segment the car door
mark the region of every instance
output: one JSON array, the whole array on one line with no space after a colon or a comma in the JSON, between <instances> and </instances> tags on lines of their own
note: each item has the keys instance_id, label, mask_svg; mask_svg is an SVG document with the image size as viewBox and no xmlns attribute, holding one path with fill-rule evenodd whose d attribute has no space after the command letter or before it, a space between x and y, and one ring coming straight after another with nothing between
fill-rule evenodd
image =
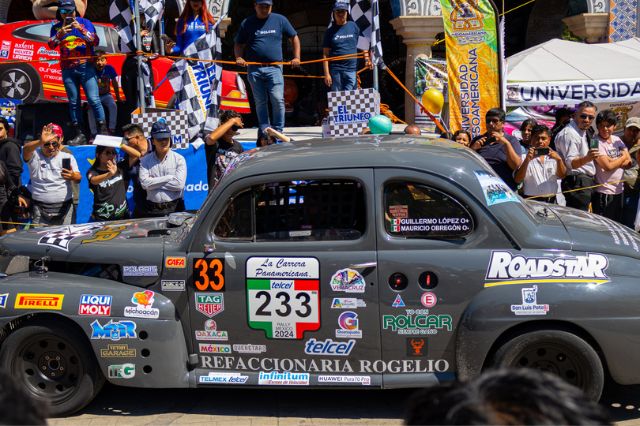
<instances>
[{"instance_id":1,"label":"car door","mask_svg":"<svg viewBox=\"0 0 640 426\"><path fill-rule=\"evenodd\" d=\"M188 257L193 270L189 291L193 301L192 326L195 338L192 350L200 356L197 384L238 383L253 385L305 385L356 386L381 384L381 374L375 375L371 366L380 359L380 340L374 223L373 174L371 169L301 172L269 175L230 184L218 198L219 202L211 212L209 253L194 251Z\"/></svg>"},{"instance_id":2,"label":"car door","mask_svg":"<svg viewBox=\"0 0 640 426\"><path fill-rule=\"evenodd\" d=\"M491 248L513 248L509 241L470 194L455 182L429 174L407 170L386 168L374 170L378 202L377 206L378 272L383 359L388 367L384 376L384 385L388 387L411 383L422 385L434 380L453 379L455 372L455 334L460 318L471 298L482 289ZM404 359L404 363L392 363Z\"/></svg>"}]
</instances>

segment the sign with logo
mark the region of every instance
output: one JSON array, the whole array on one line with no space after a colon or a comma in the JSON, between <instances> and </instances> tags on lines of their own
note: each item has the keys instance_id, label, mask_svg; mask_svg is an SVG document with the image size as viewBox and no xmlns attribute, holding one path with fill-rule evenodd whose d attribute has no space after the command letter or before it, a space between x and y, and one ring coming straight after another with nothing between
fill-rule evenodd
<instances>
[{"instance_id":1,"label":"sign with logo","mask_svg":"<svg viewBox=\"0 0 640 426\"><path fill-rule=\"evenodd\" d=\"M108 344L107 347L100 350L100 356L104 358L132 358L136 357L137 353L136 348L130 348L128 344Z\"/></svg>"},{"instance_id":2,"label":"sign with logo","mask_svg":"<svg viewBox=\"0 0 640 426\"><path fill-rule=\"evenodd\" d=\"M331 277L330 284L332 290L337 292L356 293L365 293L366 284L365 280L359 272L355 270L346 268L338 271Z\"/></svg>"},{"instance_id":3,"label":"sign with logo","mask_svg":"<svg viewBox=\"0 0 640 426\"><path fill-rule=\"evenodd\" d=\"M331 375L319 375L317 379L319 384L325 383L332 384L342 384L349 385L356 384L367 385L365 386L371 385L371 376L353 376Z\"/></svg>"},{"instance_id":4,"label":"sign with logo","mask_svg":"<svg viewBox=\"0 0 640 426\"><path fill-rule=\"evenodd\" d=\"M319 263L317 259L304 257L252 257L247 260L246 269L247 302L248 306L250 328L264 331L268 339L302 339L305 331L312 331L320 329L320 298Z\"/></svg>"},{"instance_id":5,"label":"sign with logo","mask_svg":"<svg viewBox=\"0 0 640 426\"><path fill-rule=\"evenodd\" d=\"M407 356L414 357L421 357L426 356L426 338L406 338L406 352Z\"/></svg>"},{"instance_id":6,"label":"sign with logo","mask_svg":"<svg viewBox=\"0 0 640 426\"><path fill-rule=\"evenodd\" d=\"M51 228L41 232L45 234L38 240L38 245L42 245L66 251L68 251L70 242L75 238L91 235L94 231L102 228L103 224L84 224L82 225L70 225L59 227Z\"/></svg>"},{"instance_id":7,"label":"sign with logo","mask_svg":"<svg viewBox=\"0 0 640 426\"><path fill-rule=\"evenodd\" d=\"M294 373L287 371L282 372L274 371L265 372L263 371L259 371L258 385L273 385L296 386L309 386L309 373Z\"/></svg>"},{"instance_id":8,"label":"sign with logo","mask_svg":"<svg viewBox=\"0 0 640 426\"><path fill-rule=\"evenodd\" d=\"M9 294L7 293L3 293L5 294L0 294L0 308L5 308L8 298Z\"/></svg>"},{"instance_id":9,"label":"sign with logo","mask_svg":"<svg viewBox=\"0 0 640 426\"><path fill-rule=\"evenodd\" d=\"M162 291L185 291L186 287L186 283L185 280L162 280L161 283L161 287Z\"/></svg>"},{"instance_id":10,"label":"sign with logo","mask_svg":"<svg viewBox=\"0 0 640 426\"><path fill-rule=\"evenodd\" d=\"M205 376L198 376L198 383L203 384L245 384L249 377L240 373L219 373L209 372L209 374Z\"/></svg>"},{"instance_id":11,"label":"sign with logo","mask_svg":"<svg viewBox=\"0 0 640 426\"><path fill-rule=\"evenodd\" d=\"M165 267L167 268L184 269L186 266L186 258L184 257L166 257L165 260Z\"/></svg>"},{"instance_id":12,"label":"sign with logo","mask_svg":"<svg viewBox=\"0 0 640 426\"><path fill-rule=\"evenodd\" d=\"M437 303L437 299L438 301L436 294L432 292L423 292L420 299L422 305L426 308L433 308Z\"/></svg>"},{"instance_id":13,"label":"sign with logo","mask_svg":"<svg viewBox=\"0 0 640 426\"><path fill-rule=\"evenodd\" d=\"M515 255L505 251L493 251L487 271L485 287L490 287L522 283L587 283L602 284L610 281L605 272L608 266L608 258L601 254L589 253L585 255L564 256L560 257L556 255L545 257L528 257L520 255Z\"/></svg>"},{"instance_id":14,"label":"sign with logo","mask_svg":"<svg viewBox=\"0 0 640 426\"><path fill-rule=\"evenodd\" d=\"M437 334L438 330L444 330L451 331L453 326L452 316L446 314L440 315L418 314L402 314L400 315L383 315L383 329L388 329L402 335L418 335Z\"/></svg>"},{"instance_id":15,"label":"sign with logo","mask_svg":"<svg viewBox=\"0 0 640 426\"><path fill-rule=\"evenodd\" d=\"M338 318L338 324L340 328L335 331L336 338L362 338L362 332L359 328L359 323L358 316L355 312L349 311L345 311L340 314Z\"/></svg>"},{"instance_id":16,"label":"sign with logo","mask_svg":"<svg viewBox=\"0 0 640 426\"><path fill-rule=\"evenodd\" d=\"M233 351L240 353L244 353L257 354L262 353L267 351L267 349L266 345L244 344L234 344L233 347Z\"/></svg>"},{"instance_id":17,"label":"sign with logo","mask_svg":"<svg viewBox=\"0 0 640 426\"><path fill-rule=\"evenodd\" d=\"M224 297L222 293L195 293L195 307L197 311L201 313L210 318L218 314L224 310Z\"/></svg>"},{"instance_id":18,"label":"sign with logo","mask_svg":"<svg viewBox=\"0 0 640 426\"><path fill-rule=\"evenodd\" d=\"M362 308L366 307L366 303L364 300L355 298L333 298L331 308L334 309L356 309L362 307Z\"/></svg>"},{"instance_id":19,"label":"sign with logo","mask_svg":"<svg viewBox=\"0 0 640 426\"><path fill-rule=\"evenodd\" d=\"M133 338L137 338L136 329L136 322L125 320L115 322L111 320L103 326L98 320L94 320L91 324L91 332L90 339L107 339L115 341L122 339Z\"/></svg>"},{"instance_id":20,"label":"sign with logo","mask_svg":"<svg viewBox=\"0 0 640 426\"><path fill-rule=\"evenodd\" d=\"M147 318L154 319L159 317L159 309L153 307L155 292L148 290L139 292L135 292L130 301L137 306L128 306L124 308L124 316L128 317Z\"/></svg>"},{"instance_id":21,"label":"sign with logo","mask_svg":"<svg viewBox=\"0 0 640 426\"><path fill-rule=\"evenodd\" d=\"M223 331L217 330L217 324L213 319L205 320L204 326L204 330L196 330L195 333L196 340L211 341L228 341L228 331Z\"/></svg>"},{"instance_id":22,"label":"sign with logo","mask_svg":"<svg viewBox=\"0 0 640 426\"><path fill-rule=\"evenodd\" d=\"M521 288L522 296L522 304L518 305L511 305L511 311L516 315L546 315L549 310L549 304L537 304L537 296L538 286L535 285L530 288Z\"/></svg>"},{"instance_id":23,"label":"sign with logo","mask_svg":"<svg viewBox=\"0 0 640 426\"><path fill-rule=\"evenodd\" d=\"M102 295L82 294L80 300L78 313L79 315L102 316L110 316L111 314L112 296L108 295Z\"/></svg>"},{"instance_id":24,"label":"sign with logo","mask_svg":"<svg viewBox=\"0 0 640 426\"><path fill-rule=\"evenodd\" d=\"M117 365L108 365L108 377L114 379L130 379L135 377L135 365L130 363L125 364Z\"/></svg>"},{"instance_id":25,"label":"sign with logo","mask_svg":"<svg viewBox=\"0 0 640 426\"><path fill-rule=\"evenodd\" d=\"M305 353L309 355L323 355L348 356L355 345L356 341L351 339L347 342L335 341L331 339L326 339L322 341L318 341L314 338L310 338L305 344Z\"/></svg>"},{"instance_id":26,"label":"sign with logo","mask_svg":"<svg viewBox=\"0 0 640 426\"><path fill-rule=\"evenodd\" d=\"M135 277L138 276L147 276L154 277L158 276L158 267L155 265L150 265L146 266L142 265L134 265L130 266L126 265L128 266L123 266L123 276Z\"/></svg>"},{"instance_id":27,"label":"sign with logo","mask_svg":"<svg viewBox=\"0 0 640 426\"><path fill-rule=\"evenodd\" d=\"M323 124L323 137L342 137L359 135L367 125L368 121L371 117L379 114L380 108L380 96L376 89L367 88L348 91L335 91L327 93L328 101L329 115L326 124Z\"/></svg>"},{"instance_id":28,"label":"sign with logo","mask_svg":"<svg viewBox=\"0 0 640 426\"><path fill-rule=\"evenodd\" d=\"M231 353L231 345L227 344L217 344L203 343L199 343L199 351L203 353L218 353L227 354Z\"/></svg>"},{"instance_id":29,"label":"sign with logo","mask_svg":"<svg viewBox=\"0 0 640 426\"><path fill-rule=\"evenodd\" d=\"M406 306L400 294L397 294L395 298L393 304L392 302L392 307L397 308Z\"/></svg>"},{"instance_id":30,"label":"sign with logo","mask_svg":"<svg viewBox=\"0 0 640 426\"><path fill-rule=\"evenodd\" d=\"M17 293L15 302L14 309L37 310L61 310L62 308L64 296L63 294L50 294L28 293Z\"/></svg>"}]
</instances>

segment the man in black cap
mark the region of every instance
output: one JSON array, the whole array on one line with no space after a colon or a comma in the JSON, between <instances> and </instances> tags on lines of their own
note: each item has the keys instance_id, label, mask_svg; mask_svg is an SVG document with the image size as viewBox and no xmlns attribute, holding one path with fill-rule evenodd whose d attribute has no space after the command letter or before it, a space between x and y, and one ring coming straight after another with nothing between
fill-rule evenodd
<instances>
[{"instance_id":1,"label":"man in black cap","mask_svg":"<svg viewBox=\"0 0 640 426\"><path fill-rule=\"evenodd\" d=\"M183 197L187 173L186 161L184 157L171 150L171 130L163 118L153 124L151 134L154 150L143 157L140 161L139 180L142 187L148 192L143 216L150 217L160 217L175 212L184 211L184 202Z\"/></svg>"}]
</instances>

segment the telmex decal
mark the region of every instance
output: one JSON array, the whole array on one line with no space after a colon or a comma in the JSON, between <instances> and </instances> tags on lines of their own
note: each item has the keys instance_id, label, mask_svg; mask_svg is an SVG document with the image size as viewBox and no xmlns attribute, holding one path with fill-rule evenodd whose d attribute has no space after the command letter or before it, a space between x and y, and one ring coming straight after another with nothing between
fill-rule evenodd
<instances>
[{"instance_id":1,"label":"telmex decal","mask_svg":"<svg viewBox=\"0 0 640 426\"><path fill-rule=\"evenodd\" d=\"M0 294L0 307L5 309L9 294L7 293L3 293L5 294Z\"/></svg>"},{"instance_id":2,"label":"telmex decal","mask_svg":"<svg viewBox=\"0 0 640 426\"><path fill-rule=\"evenodd\" d=\"M258 385L292 385L296 386L304 385L309 385L309 379L310 375L307 373L294 373L287 371L283 372L271 371L267 372L259 371Z\"/></svg>"},{"instance_id":3,"label":"telmex decal","mask_svg":"<svg viewBox=\"0 0 640 426\"><path fill-rule=\"evenodd\" d=\"M110 316L111 314L112 296L108 295L100 295L82 294L80 300L78 313L79 315L102 316Z\"/></svg>"},{"instance_id":4,"label":"telmex decal","mask_svg":"<svg viewBox=\"0 0 640 426\"><path fill-rule=\"evenodd\" d=\"M394 360L362 360L352 361L348 359L311 359L269 358L253 357L245 359L233 356L211 355L200 355L201 368L232 370L263 371L286 371L316 373L362 373L366 374L377 373L425 373L444 372L449 370L449 362L443 359L435 360L412 359Z\"/></svg>"},{"instance_id":5,"label":"telmex decal","mask_svg":"<svg viewBox=\"0 0 640 426\"><path fill-rule=\"evenodd\" d=\"M161 283L161 287L162 291L185 291L186 285L185 280L162 280Z\"/></svg>"},{"instance_id":6,"label":"telmex decal","mask_svg":"<svg viewBox=\"0 0 640 426\"><path fill-rule=\"evenodd\" d=\"M486 280L502 280L495 282L488 282L483 286L488 287L516 284L539 283L590 283L601 284L610 281L605 273L608 266L608 258L601 254L589 253L585 256L547 257L527 257L519 255L513 255L509 252L495 251L492 254L486 276Z\"/></svg>"},{"instance_id":7,"label":"telmex decal","mask_svg":"<svg viewBox=\"0 0 640 426\"><path fill-rule=\"evenodd\" d=\"M103 326L102 326L98 320L94 320L91 324L91 328L92 332L90 338L93 339L109 339L115 341L128 338L137 338L136 329L136 323L132 321L115 321L111 320Z\"/></svg>"},{"instance_id":8,"label":"telmex decal","mask_svg":"<svg viewBox=\"0 0 640 426\"><path fill-rule=\"evenodd\" d=\"M165 267L168 268L184 269L186 266L186 258L184 257L166 257L165 260Z\"/></svg>"},{"instance_id":9,"label":"telmex decal","mask_svg":"<svg viewBox=\"0 0 640 426\"><path fill-rule=\"evenodd\" d=\"M129 348L128 344L110 344L106 346L108 347L100 350L100 356L104 358L121 357L123 358L136 357L137 353L135 348Z\"/></svg>"},{"instance_id":10,"label":"telmex decal","mask_svg":"<svg viewBox=\"0 0 640 426\"><path fill-rule=\"evenodd\" d=\"M249 376L243 375L240 373L217 373L211 372L206 376L198 376L198 383L205 384L243 384L247 382Z\"/></svg>"},{"instance_id":11,"label":"telmex decal","mask_svg":"<svg viewBox=\"0 0 640 426\"><path fill-rule=\"evenodd\" d=\"M331 309L355 309L361 307L366 307L366 304L364 300L355 298L333 298Z\"/></svg>"},{"instance_id":12,"label":"telmex decal","mask_svg":"<svg viewBox=\"0 0 640 426\"><path fill-rule=\"evenodd\" d=\"M452 317L449 315L432 315L418 314L416 315L383 315L383 329L389 329L403 335L414 335L437 334L437 331L441 329L452 330Z\"/></svg>"},{"instance_id":13,"label":"telmex decal","mask_svg":"<svg viewBox=\"0 0 640 426\"><path fill-rule=\"evenodd\" d=\"M64 296L63 294L44 294L22 293L18 293L15 302L14 309L27 309L50 310L61 310L62 308Z\"/></svg>"},{"instance_id":14,"label":"telmex decal","mask_svg":"<svg viewBox=\"0 0 640 426\"><path fill-rule=\"evenodd\" d=\"M358 383L364 385L371 385L371 376L350 376L328 375L320 375L317 377L318 383L332 383L351 384Z\"/></svg>"}]
</instances>

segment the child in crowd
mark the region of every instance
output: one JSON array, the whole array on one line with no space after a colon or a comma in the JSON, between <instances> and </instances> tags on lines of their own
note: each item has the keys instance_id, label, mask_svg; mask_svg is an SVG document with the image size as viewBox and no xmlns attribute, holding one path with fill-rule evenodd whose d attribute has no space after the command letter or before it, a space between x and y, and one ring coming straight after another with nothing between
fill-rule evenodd
<instances>
[{"instance_id":1,"label":"child in crowd","mask_svg":"<svg viewBox=\"0 0 640 426\"><path fill-rule=\"evenodd\" d=\"M238 130L244 126L242 118L239 113L229 110L221 112L220 121L221 125L208 135L205 140L205 150L209 188L209 192L214 188L218 181L223 175L226 168L233 158L244 151L243 147L234 137L239 133Z\"/></svg>"},{"instance_id":2,"label":"child in crowd","mask_svg":"<svg viewBox=\"0 0 640 426\"><path fill-rule=\"evenodd\" d=\"M95 63L97 75L100 101L108 116L108 130L110 134L115 134L117 119L117 106L116 101L121 102L119 85L117 79L117 74L113 66L107 64L106 51L98 49L95 51L96 55ZM93 114L89 114L89 124L92 135L97 134L95 119ZM111 93L111 86L112 84L116 95L115 101Z\"/></svg>"},{"instance_id":3,"label":"child in crowd","mask_svg":"<svg viewBox=\"0 0 640 426\"><path fill-rule=\"evenodd\" d=\"M520 130L521 137L520 141L523 151L526 156L527 151L531 144L531 134L533 127L538 124L535 119L529 118L525 120L521 123Z\"/></svg>"},{"instance_id":4,"label":"child in crowd","mask_svg":"<svg viewBox=\"0 0 640 426\"><path fill-rule=\"evenodd\" d=\"M99 144L96 148L96 159L93 165L87 172L87 177L90 189L93 193L94 197L93 209L90 220L91 222L125 219L129 217L129 212L126 197L126 193L127 189L125 184L123 164L117 164L116 159L117 153L114 147L101 146Z\"/></svg>"},{"instance_id":5,"label":"child in crowd","mask_svg":"<svg viewBox=\"0 0 640 426\"><path fill-rule=\"evenodd\" d=\"M471 133L466 130L457 130L453 135L453 140L467 147L469 147L471 139Z\"/></svg>"},{"instance_id":6,"label":"child in crowd","mask_svg":"<svg viewBox=\"0 0 640 426\"><path fill-rule=\"evenodd\" d=\"M532 127L531 136L531 145L522 157L522 163L515 173L514 177L515 183L523 183L523 192L526 197L535 197L536 200L551 203L556 203L556 195L559 190L558 179L562 179L566 174L566 167L562 159L557 152L549 148L551 137L551 132L545 125L536 125Z\"/></svg>"},{"instance_id":7,"label":"child in crowd","mask_svg":"<svg viewBox=\"0 0 640 426\"><path fill-rule=\"evenodd\" d=\"M617 122L616 113L611 110L602 110L596 117L597 134L593 139L598 141L599 156L595 159L596 167L595 182L600 185L594 190L592 201L593 212L622 223L624 181L622 181L624 168L631 166L632 162L627 148L620 138L613 135Z\"/></svg>"}]
</instances>

